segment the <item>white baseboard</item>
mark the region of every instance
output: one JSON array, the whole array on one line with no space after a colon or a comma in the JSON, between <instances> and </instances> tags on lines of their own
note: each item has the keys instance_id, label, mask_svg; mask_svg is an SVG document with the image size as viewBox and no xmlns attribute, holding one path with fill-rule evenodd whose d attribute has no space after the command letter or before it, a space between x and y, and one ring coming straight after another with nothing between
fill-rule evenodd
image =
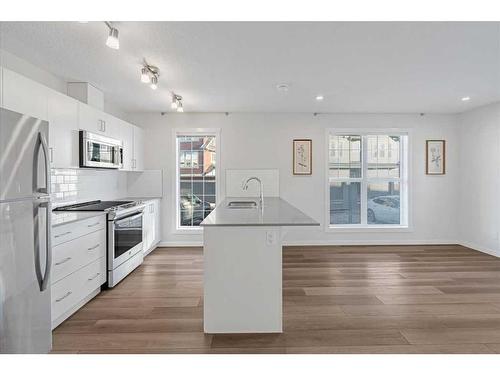
<instances>
[{"instance_id":1,"label":"white baseboard","mask_svg":"<svg viewBox=\"0 0 500 375\"><path fill-rule=\"evenodd\" d=\"M369 246L386 245L384 246L393 245L444 245L457 244L457 240L450 240L434 239L432 240L320 240L298 241L284 241L282 246Z\"/></svg>"},{"instance_id":2,"label":"white baseboard","mask_svg":"<svg viewBox=\"0 0 500 375\"><path fill-rule=\"evenodd\" d=\"M356 240L320 240L298 241L284 241L282 246L359 246L382 245L444 245L457 244L457 240L442 240L437 239L433 240ZM203 246L203 241L163 241L158 244L159 247L199 247Z\"/></svg>"},{"instance_id":3,"label":"white baseboard","mask_svg":"<svg viewBox=\"0 0 500 375\"><path fill-rule=\"evenodd\" d=\"M203 246L203 242L201 241L162 241L156 246L161 247L199 247Z\"/></svg>"},{"instance_id":4,"label":"white baseboard","mask_svg":"<svg viewBox=\"0 0 500 375\"><path fill-rule=\"evenodd\" d=\"M497 257L500 257L500 252L493 250L490 249L472 242L463 241L458 243L461 244L459 245L466 247Z\"/></svg>"}]
</instances>

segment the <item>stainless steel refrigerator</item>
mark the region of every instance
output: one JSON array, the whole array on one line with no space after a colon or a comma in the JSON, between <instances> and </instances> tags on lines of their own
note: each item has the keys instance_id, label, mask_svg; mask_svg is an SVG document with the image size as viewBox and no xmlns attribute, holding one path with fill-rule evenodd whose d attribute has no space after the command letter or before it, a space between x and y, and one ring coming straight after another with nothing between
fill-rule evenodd
<instances>
[{"instance_id":1,"label":"stainless steel refrigerator","mask_svg":"<svg viewBox=\"0 0 500 375\"><path fill-rule=\"evenodd\" d=\"M51 238L50 167L47 142L48 136L48 122L4 109L0 107L0 353L48 353L51 349L51 300L50 296Z\"/></svg>"}]
</instances>

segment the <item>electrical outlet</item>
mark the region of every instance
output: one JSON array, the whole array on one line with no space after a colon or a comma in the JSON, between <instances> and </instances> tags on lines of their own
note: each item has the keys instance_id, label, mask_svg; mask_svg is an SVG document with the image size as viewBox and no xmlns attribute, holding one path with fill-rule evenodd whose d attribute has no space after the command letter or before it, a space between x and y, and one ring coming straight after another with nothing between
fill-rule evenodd
<instances>
[{"instance_id":1,"label":"electrical outlet","mask_svg":"<svg viewBox=\"0 0 500 375\"><path fill-rule=\"evenodd\" d=\"M274 231L267 231L266 234L266 244L269 245L275 245L277 240L276 237L276 232Z\"/></svg>"}]
</instances>

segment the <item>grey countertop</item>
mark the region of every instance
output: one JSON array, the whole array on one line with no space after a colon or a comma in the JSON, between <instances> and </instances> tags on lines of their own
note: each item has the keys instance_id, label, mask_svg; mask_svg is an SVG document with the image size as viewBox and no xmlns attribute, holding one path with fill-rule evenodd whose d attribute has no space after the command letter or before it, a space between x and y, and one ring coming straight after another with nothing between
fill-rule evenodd
<instances>
[{"instance_id":1,"label":"grey countertop","mask_svg":"<svg viewBox=\"0 0 500 375\"><path fill-rule=\"evenodd\" d=\"M59 211L55 212L52 212L52 227L57 227L57 226L66 224L102 215L106 215L106 212L99 211L81 212L76 212Z\"/></svg>"},{"instance_id":2,"label":"grey countertop","mask_svg":"<svg viewBox=\"0 0 500 375\"><path fill-rule=\"evenodd\" d=\"M258 204L258 198L234 198L228 197L217 206L203 221L200 225L203 226L319 226L319 223L286 201L278 197L265 197L263 211L260 207L247 209L229 208L227 206L230 201L256 201Z\"/></svg>"}]
</instances>

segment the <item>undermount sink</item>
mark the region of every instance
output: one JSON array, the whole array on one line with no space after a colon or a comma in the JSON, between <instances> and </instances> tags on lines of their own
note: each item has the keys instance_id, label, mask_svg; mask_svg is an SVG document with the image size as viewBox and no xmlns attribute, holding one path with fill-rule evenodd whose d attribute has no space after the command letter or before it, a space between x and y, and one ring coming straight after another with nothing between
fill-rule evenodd
<instances>
[{"instance_id":1,"label":"undermount sink","mask_svg":"<svg viewBox=\"0 0 500 375\"><path fill-rule=\"evenodd\" d=\"M256 208L257 206L257 202L253 201L230 201L227 206L228 208L237 209L247 209Z\"/></svg>"}]
</instances>

